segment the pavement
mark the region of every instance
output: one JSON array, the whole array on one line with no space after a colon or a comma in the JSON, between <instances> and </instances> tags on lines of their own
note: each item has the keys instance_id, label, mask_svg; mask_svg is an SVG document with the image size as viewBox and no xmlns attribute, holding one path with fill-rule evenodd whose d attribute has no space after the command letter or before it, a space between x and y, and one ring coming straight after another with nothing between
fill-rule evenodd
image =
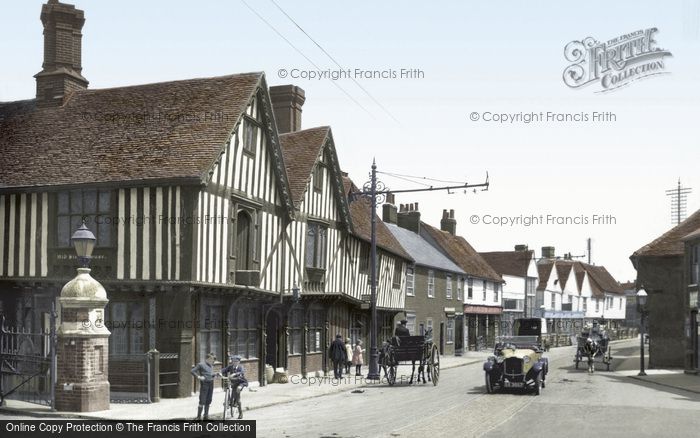
<instances>
[{"instance_id":1,"label":"pavement","mask_svg":"<svg viewBox=\"0 0 700 438\"><path fill-rule=\"evenodd\" d=\"M109 410L90 412L78 412L52 411L50 407L14 400L5 400L5 404L0 409L0 417L7 416L47 417L121 420L172 420L191 419L195 417L198 403L198 396L194 394L187 398L166 399L162 398L158 403L111 403ZM241 394L242 405L246 411L345 392L362 391L368 387L375 387L387 383L369 381L362 377L351 376L338 380L327 377L310 377L305 379L297 375L291 375L287 384L270 384L264 387L249 388ZM441 356L439 369L444 370L482 362L491 354L491 350L479 352L468 352L462 356ZM224 393L219 386L215 389L210 411L210 416L220 413L224 398ZM400 375L396 384L407 383L408 377ZM402 366L404 372L411 367ZM363 370L366 374L366 365Z\"/></svg>"}]
</instances>

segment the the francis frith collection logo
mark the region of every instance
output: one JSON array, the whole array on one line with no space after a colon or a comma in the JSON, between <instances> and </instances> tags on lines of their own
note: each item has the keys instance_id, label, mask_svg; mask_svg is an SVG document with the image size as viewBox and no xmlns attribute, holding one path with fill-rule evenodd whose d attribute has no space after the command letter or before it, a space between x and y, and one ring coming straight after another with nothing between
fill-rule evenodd
<instances>
[{"instance_id":1,"label":"the francis frith collection logo","mask_svg":"<svg viewBox=\"0 0 700 438\"><path fill-rule=\"evenodd\" d=\"M591 37L568 43L565 48L565 57L571 64L564 70L563 77L564 83L571 88L579 88L593 84L599 84L600 88L596 93L609 92L618 89L640 79L667 73L664 58L673 54L669 51L659 47L654 35L658 32L658 28L648 28L619 36L605 42L601 42Z\"/></svg>"}]
</instances>

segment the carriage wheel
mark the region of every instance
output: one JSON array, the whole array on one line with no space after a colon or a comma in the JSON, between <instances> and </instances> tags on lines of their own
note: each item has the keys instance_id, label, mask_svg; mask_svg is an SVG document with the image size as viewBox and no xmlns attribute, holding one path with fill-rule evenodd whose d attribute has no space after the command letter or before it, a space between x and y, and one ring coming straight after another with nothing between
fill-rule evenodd
<instances>
[{"instance_id":1,"label":"carriage wheel","mask_svg":"<svg viewBox=\"0 0 700 438\"><path fill-rule=\"evenodd\" d=\"M388 365L386 368L386 374L387 380L390 386L394 385L396 381L397 367L396 365Z\"/></svg>"},{"instance_id":2,"label":"carriage wheel","mask_svg":"<svg viewBox=\"0 0 700 438\"><path fill-rule=\"evenodd\" d=\"M430 371L432 378L432 382L435 387L438 383L440 371L440 358L438 349L436 345L433 345L430 361Z\"/></svg>"}]
</instances>

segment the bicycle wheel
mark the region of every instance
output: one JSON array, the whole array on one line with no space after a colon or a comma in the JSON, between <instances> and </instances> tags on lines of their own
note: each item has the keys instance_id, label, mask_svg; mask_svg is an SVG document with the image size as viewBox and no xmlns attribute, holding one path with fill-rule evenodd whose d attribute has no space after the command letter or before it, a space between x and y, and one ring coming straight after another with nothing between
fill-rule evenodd
<instances>
[{"instance_id":1,"label":"bicycle wheel","mask_svg":"<svg viewBox=\"0 0 700 438\"><path fill-rule=\"evenodd\" d=\"M229 405L228 401L229 401L230 390L227 388L224 395L223 410L222 420L225 421L227 416L227 410L229 409Z\"/></svg>"}]
</instances>

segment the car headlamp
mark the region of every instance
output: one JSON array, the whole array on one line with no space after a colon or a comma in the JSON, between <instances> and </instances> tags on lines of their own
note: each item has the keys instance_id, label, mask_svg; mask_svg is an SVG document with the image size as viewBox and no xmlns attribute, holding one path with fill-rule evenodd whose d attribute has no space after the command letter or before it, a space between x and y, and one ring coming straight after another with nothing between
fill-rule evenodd
<instances>
[{"instance_id":1,"label":"car headlamp","mask_svg":"<svg viewBox=\"0 0 700 438\"><path fill-rule=\"evenodd\" d=\"M527 356L523 356L523 362L525 363L529 363L531 359L530 358L530 357L526 355Z\"/></svg>"}]
</instances>

